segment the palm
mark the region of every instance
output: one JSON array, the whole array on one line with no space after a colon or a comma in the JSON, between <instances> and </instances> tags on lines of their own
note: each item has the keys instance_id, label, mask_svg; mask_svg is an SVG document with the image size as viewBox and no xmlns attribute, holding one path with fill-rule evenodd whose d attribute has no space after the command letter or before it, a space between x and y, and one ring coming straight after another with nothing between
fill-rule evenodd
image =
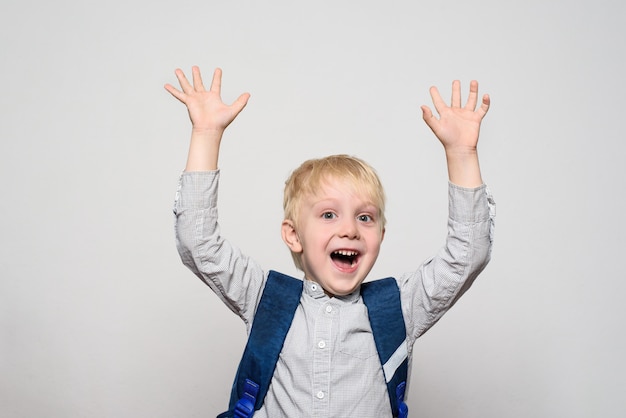
<instances>
[{"instance_id":1,"label":"palm","mask_svg":"<svg viewBox=\"0 0 626 418\"><path fill-rule=\"evenodd\" d=\"M181 69L176 70L176 75L179 81L182 91L168 84L164 87L175 97L187 106L188 112L194 129L199 130L224 130L235 118L245 106L249 97L247 93L242 94L233 104L228 105L223 102L221 98L221 77L222 73L220 69L216 69L214 73L210 89L206 90L203 84L200 71L197 67L193 67L192 71L193 79L193 86L187 79Z\"/></svg>"},{"instance_id":2,"label":"palm","mask_svg":"<svg viewBox=\"0 0 626 418\"><path fill-rule=\"evenodd\" d=\"M470 83L470 91L466 105L461 108L460 82L454 81L451 105L447 105L441 97L437 88L433 86L430 91L434 106L439 115L438 120L427 106L422 106L424 120L447 150L458 149L476 149L481 122L489 109L490 101L488 95L483 96L481 105L476 110L478 95L478 84L475 80Z\"/></svg>"}]
</instances>

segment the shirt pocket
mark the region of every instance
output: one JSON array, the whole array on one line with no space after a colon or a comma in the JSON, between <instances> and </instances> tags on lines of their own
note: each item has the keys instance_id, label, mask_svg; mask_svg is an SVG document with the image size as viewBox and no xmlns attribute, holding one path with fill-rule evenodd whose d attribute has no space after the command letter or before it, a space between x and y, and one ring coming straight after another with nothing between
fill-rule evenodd
<instances>
[{"instance_id":1,"label":"shirt pocket","mask_svg":"<svg viewBox=\"0 0 626 418\"><path fill-rule=\"evenodd\" d=\"M339 351L342 353L358 359L367 359L377 354L374 339L367 312L367 308L363 305L354 305L347 308L343 308L340 313L339 330Z\"/></svg>"}]
</instances>

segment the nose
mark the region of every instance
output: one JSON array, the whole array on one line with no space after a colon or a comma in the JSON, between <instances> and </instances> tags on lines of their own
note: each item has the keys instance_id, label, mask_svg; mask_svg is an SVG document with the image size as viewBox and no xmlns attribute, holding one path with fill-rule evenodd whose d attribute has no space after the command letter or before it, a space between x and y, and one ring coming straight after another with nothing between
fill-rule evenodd
<instances>
[{"instance_id":1,"label":"nose","mask_svg":"<svg viewBox=\"0 0 626 418\"><path fill-rule=\"evenodd\" d=\"M339 235L343 238L356 239L359 237L359 231L356 218L344 218L340 225Z\"/></svg>"}]
</instances>

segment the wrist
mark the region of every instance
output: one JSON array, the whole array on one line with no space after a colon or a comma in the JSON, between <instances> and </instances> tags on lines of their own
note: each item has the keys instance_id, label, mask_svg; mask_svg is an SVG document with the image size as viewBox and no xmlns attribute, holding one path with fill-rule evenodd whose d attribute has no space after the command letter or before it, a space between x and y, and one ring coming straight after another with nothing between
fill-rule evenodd
<instances>
[{"instance_id":1,"label":"wrist","mask_svg":"<svg viewBox=\"0 0 626 418\"><path fill-rule=\"evenodd\" d=\"M225 130L224 128L217 128L195 127L195 125L192 129L192 137L205 138L221 138Z\"/></svg>"},{"instance_id":2,"label":"wrist","mask_svg":"<svg viewBox=\"0 0 626 418\"><path fill-rule=\"evenodd\" d=\"M477 154L478 155L476 146L457 146L453 147L445 147L445 151L446 157L451 158L465 159L466 158L472 159L477 158Z\"/></svg>"},{"instance_id":3,"label":"wrist","mask_svg":"<svg viewBox=\"0 0 626 418\"><path fill-rule=\"evenodd\" d=\"M191 143L202 144L206 144L205 146L209 144L215 144L211 146L218 146L219 148L224 131L223 129L192 128L191 137Z\"/></svg>"}]
</instances>

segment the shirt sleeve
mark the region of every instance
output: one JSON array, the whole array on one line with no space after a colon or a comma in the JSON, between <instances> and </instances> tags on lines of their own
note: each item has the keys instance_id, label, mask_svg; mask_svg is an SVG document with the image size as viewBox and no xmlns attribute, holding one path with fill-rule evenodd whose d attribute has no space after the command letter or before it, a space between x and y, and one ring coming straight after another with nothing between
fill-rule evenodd
<instances>
[{"instance_id":1,"label":"shirt sleeve","mask_svg":"<svg viewBox=\"0 0 626 418\"><path fill-rule=\"evenodd\" d=\"M183 264L211 288L229 308L243 319L249 330L266 278L265 273L258 264L221 236L218 220L217 197L219 178L219 170L204 172L183 172L180 179L174 205L176 245Z\"/></svg>"},{"instance_id":2,"label":"shirt sleeve","mask_svg":"<svg viewBox=\"0 0 626 418\"><path fill-rule=\"evenodd\" d=\"M448 232L445 244L435 256L425 261L416 271L404 274L397 279L401 292L403 309L409 342L411 344L437 322L456 302L468 289L490 260L494 233L495 203L489 190L485 185L472 189L465 188L449 183L449 205Z\"/></svg>"}]
</instances>

